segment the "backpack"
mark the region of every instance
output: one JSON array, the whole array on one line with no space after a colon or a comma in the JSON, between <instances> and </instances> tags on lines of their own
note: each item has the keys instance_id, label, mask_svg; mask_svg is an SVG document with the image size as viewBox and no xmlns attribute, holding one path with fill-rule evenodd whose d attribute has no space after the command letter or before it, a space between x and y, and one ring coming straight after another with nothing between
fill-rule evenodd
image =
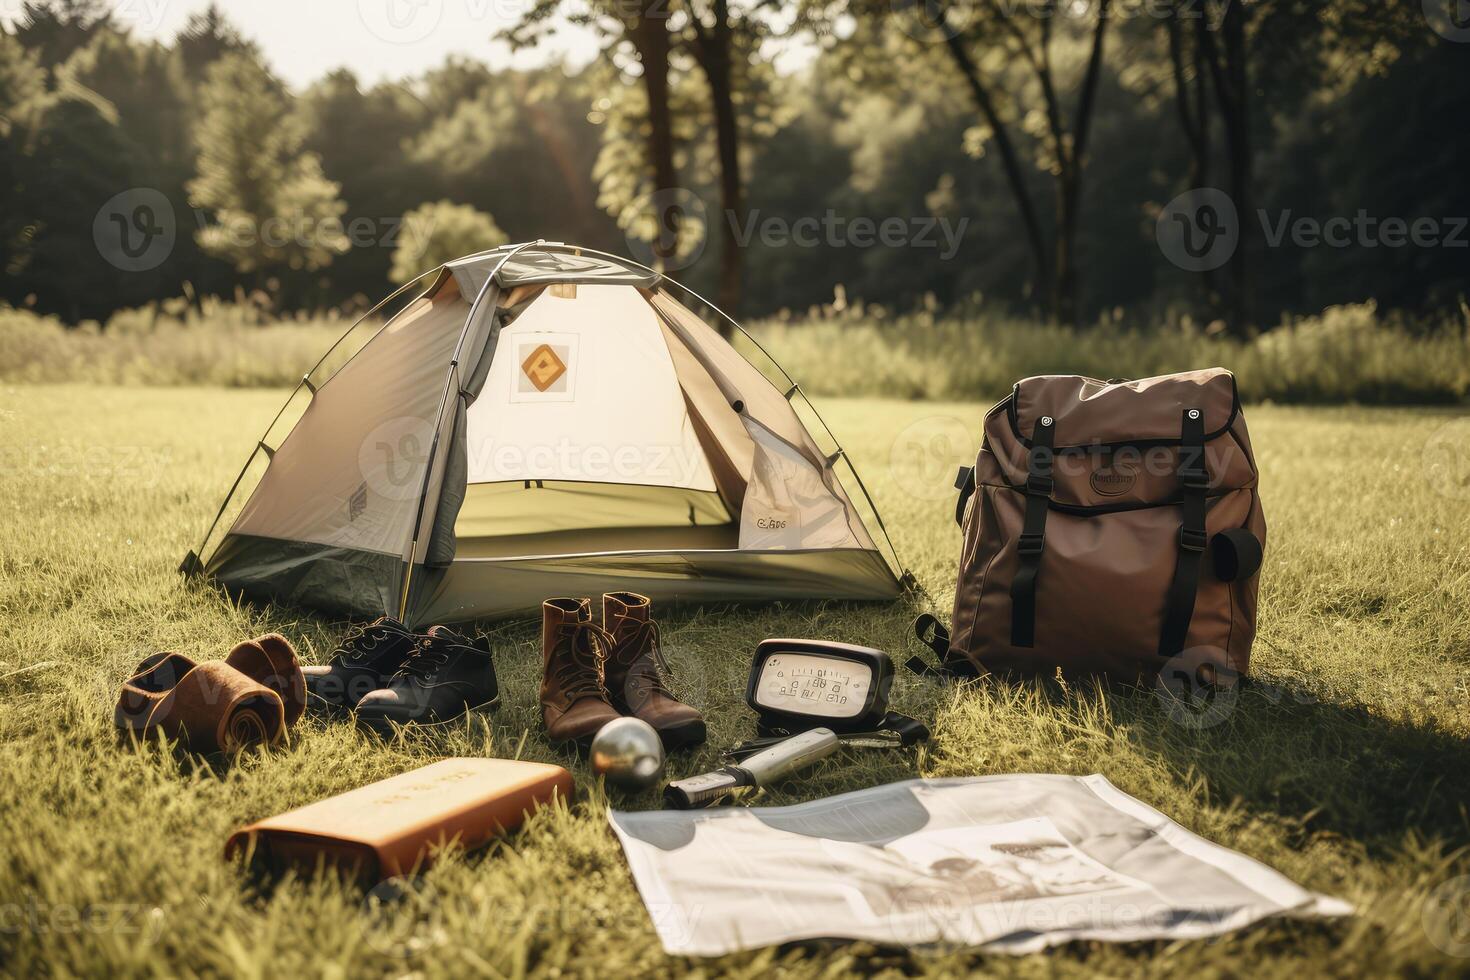
<instances>
[{"instance_id":1,"label":"backpack","mask_svg":"<svg viewBox=\"0 0 1470 980\"><path fill-rule=\"evenodd\" d=\"M1040 376L1023 380L985 416L983 441L974 466L960 469L956 518L964 533L950 634L928 615L915 624L921 639L941 654L944 673L1101 674L1131 680L1150 678L1176 658L1186 657L1190 672L1213 684L1228 684L1246 673L1256 625L1257 590L1266 532L1255 463L1233 374L1216 368L1134 381L1103 381L1077 376Z\"/></svg>"}]
</instances>

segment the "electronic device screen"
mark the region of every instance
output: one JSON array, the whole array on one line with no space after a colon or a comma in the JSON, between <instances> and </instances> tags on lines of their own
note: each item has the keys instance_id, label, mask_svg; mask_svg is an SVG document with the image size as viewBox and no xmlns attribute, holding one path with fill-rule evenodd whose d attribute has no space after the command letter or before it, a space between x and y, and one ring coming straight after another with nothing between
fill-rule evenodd
<instances>
[{"instance_id":1,"label":"electronic device screen","mask_svg":"<svg viewBox=\"0 0 1470 980\"><path fill-rule=\"evenodd\" d=\"M794 652L775 652L764 660L756 686L755 700L760 709L841 719L852 718L862 713L868 705L874 672L870 665L849 659Z\"/></svg>"}]
</instances>

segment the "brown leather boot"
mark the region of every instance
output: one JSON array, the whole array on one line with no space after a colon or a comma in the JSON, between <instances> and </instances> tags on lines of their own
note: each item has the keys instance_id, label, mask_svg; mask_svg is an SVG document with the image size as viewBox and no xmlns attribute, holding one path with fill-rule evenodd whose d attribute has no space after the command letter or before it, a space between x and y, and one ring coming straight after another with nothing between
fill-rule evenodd
<instances>
[{"instance_id":1,"label":"brown leather boot","mask_svg":"<svg viewBox=\"0 0 1470 980\"><path fill-rule=\"evenodd\" d=\"M603 611L604 628L612 637L612 650L606 665L605 682L612 704L624 714L632 715L650 724L659 734L666 748L670 750L704 743L707 725L698 710L678 700L667 687L663 674L671 672L660 648L658 625L651 617L651 603L647 597L628 592L604 594Z\"/></svg>"},{"instance_id":2,"label":"brown leather boot","mask_svg":"<svg viewBox=\"0 0 1470 980\"><path fill-rule=\"evenodd\" d=\"M549 740L555 743L575 742L580 748L587 748L596 732L605 724L621 716L610 703L604 683L604 667L611 644L605 632L592 622L590 599L554 598L543 602L543 677L540 692L544 723Z\"/></svg>"}]
</instances>

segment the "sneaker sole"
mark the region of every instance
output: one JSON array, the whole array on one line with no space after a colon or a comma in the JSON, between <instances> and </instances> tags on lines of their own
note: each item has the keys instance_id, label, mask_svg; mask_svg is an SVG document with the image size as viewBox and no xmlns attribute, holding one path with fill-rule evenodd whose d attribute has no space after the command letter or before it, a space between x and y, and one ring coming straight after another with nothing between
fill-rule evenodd
<instances>
[{"instance_id":1,"label":"sneaker sole","mask_svg":"<svg viewBox=\"0 0 1470 980\"><path fill-rule=\"evenodd\" d=\"M359 726L367 729L385 739L391 738L395 728L406 728L411 726L417 729L440 729L458 722L471 713L494 713L500 707L500 697L497 697L481 704L467 708L461 713L450 718L433 721L403 720L382 716L382 717L357 713L357 721Z\"/></svg>"}]
</instances>

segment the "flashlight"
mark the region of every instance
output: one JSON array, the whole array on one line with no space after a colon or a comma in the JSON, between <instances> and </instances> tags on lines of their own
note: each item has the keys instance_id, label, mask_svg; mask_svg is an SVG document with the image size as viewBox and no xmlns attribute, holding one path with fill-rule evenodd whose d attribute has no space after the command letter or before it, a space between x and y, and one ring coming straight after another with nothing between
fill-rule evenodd
<instances>
[{"instance_id":1,"label":"flashlight","mask_svg":"<svg viewBox=\"0 0 1470 980\"><path fill-rule=\"evenodd\" d=\"M838 737L831 729L817 728L785 740L740 762L714 771L669 783L665 789L664 798L666 806L677 809L688 809L709 807L756 792L771 784L832 754L841 745Z\"/></svg>"}]
</instances>

